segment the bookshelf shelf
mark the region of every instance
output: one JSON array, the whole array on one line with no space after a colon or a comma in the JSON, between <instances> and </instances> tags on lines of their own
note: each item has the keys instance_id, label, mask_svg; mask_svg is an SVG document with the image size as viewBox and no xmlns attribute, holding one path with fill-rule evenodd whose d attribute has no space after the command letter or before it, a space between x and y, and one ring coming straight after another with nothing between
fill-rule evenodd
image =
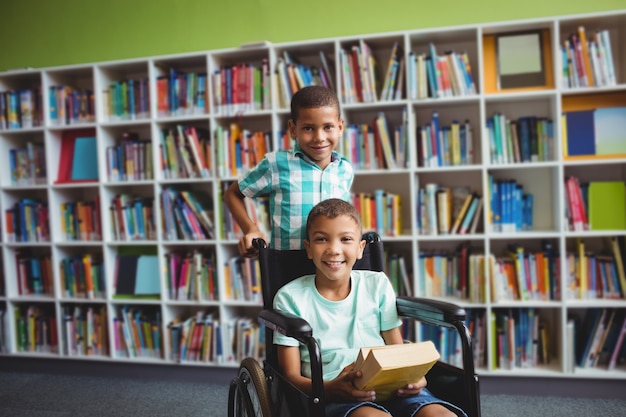
<instances>
[{"instance_id":1,"label":"bookshelf shelf","mask_svg":"<svg viewBox=\"0 0 626 417\"><path fill-rule=\"evenodd\" d=\"M238 258L237 243L222 197L223 190L247 168L229 166L225 145L234 131L263 133L268 151L290 146L284 135L287 126L291 83L304 84L316 78L332 85L340 98L346 127L372 126L383 114L393 141L394 128L404 133L403 151L394 155L396 165L355 166L354 193L373 196L381 191L400 198L398 230L382 232L389 260L402 258L413 295L441 297L462 304L476 321L479 373L497 376L626 379L626 362L623 350L615 368L607 371L605 362L591 368L575 365L571 328L593 310L609 312L626 310L625 298L584 298L571 273L570 256L579 253L581 240L587 252L603 256L609 253L611 239L626 239L626 230L570 230L566 213L568 209L566 178L575 177L582 182L626 182L626 158L622 156L584 159L565 159L562 113L606 107L626 107L626 11L415 30L277 44L0 73L0 158L0 207L2 211L0 254L0 355L199 366L235 367L241 360L234 351L194 358L178 359L182 328L220 329L225 336L253 332L261 302L229 277L244 269L255 269ZM547 73L545 86L498 91L495 40L497 34L543 29ZM561 47L582 25L591 40L597 31L609 31L616 82L604 85L569 87L564 77ZM510 260L515 247L529 254L556 254L550 292L523 300L501 295L490 279L496 276L490 262ZM477 194L482 200L473 234L429 233L425 227L420 196L431 186ZM546 142L547 157L519 161L499 159L487 120L500 114L510 122L533 116L552 121L552 139ZM509 366L494 347L506 328L504 319L518 318L523 314L538 318L546 344L540 362ZM185 191L204 196L204 211L213 226L213 234L189 238L182 232L168 236L163 205L163 192ZM97 138L98 180L85 182L57 182L64 137L86 132ZM493 184L513 181L533 198L533 220L531 229L494 225L490 200ZM115 295L118 258L128 255L157 256L159 265L154 276L160 290L150 298L131 298ZM451 79L449 93L418 95L418 60L432 58L433 51L453 68L466 58L475 91ZM445 163L423 153L428 149L422 129L432 126L434 117L441 128L457 123L470 126L471 136L462 146L472 148L464 163ZM92 300L79 291L73 297L61 281L60 263L66 259L81 260L89 254L104 265L104 290ZM31 198L47 203L51 241L16 241L6 213ZM184 132L193 127L202 140L207 173L203 176L172 176L164 166L163 150L193 154L185 140L167 143L169 132ZM102 236L85 240L68 238L61 226L62 204L79 201L98 203ZM120 195L143 204L141 211L152 219L153 236L119 236L111 205ZM427 263L437 257L449 260L451 270L466 261L479 281L464 289L448 288L434 295ZM50 259L52 290L47 294L30 294L22 288L14 273L29 259ZM46 174L34 180L11 180L15 170L9 162L10 151L33 147L42 151L36 165ZM94 320L104 351L83 345L70 352L69 325L84 316ZM348 81L348 60L355 60L359 51L376 63L363 69L362 95ZM129 353L123 323L134 321L145 333L144 349ZM24 342L20 333L32 315L47 326L41 340ZM116 176L110 157L123 153L137 174ZM23 116L9 115L12 97L25 90ZM203 271L192 284L181 279L184 264ZM400 75L391 86L384 85L390 62ZM338 149L346 156L356 155L354 144L345 139ZM253 89L247 81L257 80Z\"/></svg>"}]
</instances>

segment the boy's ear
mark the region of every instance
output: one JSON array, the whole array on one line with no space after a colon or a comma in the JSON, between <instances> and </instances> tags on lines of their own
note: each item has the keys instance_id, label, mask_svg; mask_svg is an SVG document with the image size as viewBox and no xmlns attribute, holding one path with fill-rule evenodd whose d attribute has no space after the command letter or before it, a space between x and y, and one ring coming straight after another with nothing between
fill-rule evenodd
<instances>
[{"instance_id":1,"label":"boy's ear","mask_svg":"<svg viewBox=\"0 0 626 417\"><path fill-rule=\"evenodd\" d=\"M310 259L312 259L312 256L310 250L310 242L306 239L303 241L305 250L307 254L307 258Z\"/></svg>"},{"instance_id":2,"label":"boy's ear","mask_svg":"<svg viewBox=\"0 0 626 417\"><path fill-rule=\"evenodd\" d=\"M297 138L296 131L296 127L295 122L291 119L289 119L288 122L288 129L290 136L292 139L296 139Z\"/></svg>"},{"instance_id":3,"label":"boy's ear","mask_svg":"<svg viewBox=\"0 0 626 417\"><path fill-rule=\"evenodd\" d=\"M361 240L359 246L359 253L357 258L360 259L362 259L365 246L366 246L366 240Z\"/></svg>"}]
</instances>

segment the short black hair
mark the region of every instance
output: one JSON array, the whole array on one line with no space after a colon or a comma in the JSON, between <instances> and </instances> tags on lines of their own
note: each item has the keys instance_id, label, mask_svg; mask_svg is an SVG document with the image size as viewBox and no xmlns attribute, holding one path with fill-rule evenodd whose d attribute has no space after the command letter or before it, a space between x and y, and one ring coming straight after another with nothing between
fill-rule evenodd
<instances>
[{"instance_id":1,"label":"short black hair","mask_svg":"<svg viewBox=\"0 0 626 417\"><path fill-rule=\"evenodd\" d=\"M340 106L338 98L334 91L328 88L321 86L307 86L297 91L293 96L291 102L291 120L295 123L301 109L306 109L324 107L332 107L336 109L338 117L340 116Z\"/></svg>"},{"instance_id":2,"label":"short black hair","mask_svg":"<svg viewBox=\"0 0 626 417\"><path fill-rule=\"evenodd\" d=\"M353 218L361 233L362 227L360 215L354 206L348 202L338 198L330 198L322 201L315 205L307 217L306 232L307 239L309 239L309 233L311 225L316 218L322 216L333 219L343 215Z\"/></svg>"}]
</instances>

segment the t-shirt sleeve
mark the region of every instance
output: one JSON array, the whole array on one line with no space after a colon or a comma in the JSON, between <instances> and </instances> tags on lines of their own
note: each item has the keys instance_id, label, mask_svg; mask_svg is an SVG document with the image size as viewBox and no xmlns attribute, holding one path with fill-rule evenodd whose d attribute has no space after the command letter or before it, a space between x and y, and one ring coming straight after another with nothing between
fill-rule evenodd
<instances>
[{"instance_id":1,"label":"t-shirt sleeve","mask_svg":"<svg viewBox=\"0 0 626 417\"><path fill-rule=\"evenodd\" d=\"M244 196L252 198L262 195L266 195L270 193L272 185L272 175L270 162L267 156L266 156L253 168L249 171L238 181L239 189Z\"/></svg>"},{"instance_id":2,"label":"t-shirt sleeve","mask_svg":"<svg viewBox=\"0 0 626 417\"><path fill-rule=\"evenodd\" d=\"M289 297L287 293L281 289L277 293L274 298L273 302L273 306L275 310L293 314L297 314L293 306L293 299ZM274 331L273 338L273 343L277 345L292 346L299 346L299 343L296 339L283 335L276 331Z\"/></svg>"},{"instance_id":3,"label":"t-shirt sleeve","mask_svg":"<svg viewBox=\"0 0 626 417\"><path fill-rule=\"evenodd\" d=\"M396 303L396 296L392 286L389 280L384 273L380 273L379 288L378 294L381 294L379 301L381 331L389 330L400 326L402 321L398 318Z\"/></svg>"}]
</instances>

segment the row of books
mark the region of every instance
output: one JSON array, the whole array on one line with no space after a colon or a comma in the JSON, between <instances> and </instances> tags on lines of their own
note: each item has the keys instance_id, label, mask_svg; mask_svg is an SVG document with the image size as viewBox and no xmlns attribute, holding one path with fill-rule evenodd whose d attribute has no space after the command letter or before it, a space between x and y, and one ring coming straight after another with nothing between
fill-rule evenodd
<instances>
[{"instance_id":1,"label":"row of books","mask_svg":"<svg viewBox=\"0 0 626 417\"><path fill-rule=\"evenodd\" d=\"M264 58L259 66L252 63L241 63L223 66L220 70L214 70L211 80L214 94L212 102L216 113L223 116L233 116L245 112L271 109L271 81L269 61Z\"/></svg>"},{"instance_id":2,"label":"row of books","mask_svg":"<svg viewBox=\"0 0 626 417\"><path fill-rule=\"evenodd\" d=\"M375 231L381 236L400 236L402 233L402 218L401 195L385 191L381 189L377 189L372 193L368 193L364 192L352 194L352 203L361 216L362 227L363 231Z\"/></svg>"},{"instance_id":3,"label":"row of books","mask_svg":"<svg viewBox=\"0 0 626 417\"><path fill-rule=\"evenodd\" d=\"M585 27L581 25L576 32L572 33L564 40L560 48L563 85L564 88L590 87L597 86L603 87L616 85L616 76L609 30L599 30L587 33Z\"/></svg>"},{"instance_id":4,"label":"row of books","mask_svg":"<svg viewBox=\"0 0 626 417\"><path fill-rule=\"evenodd\" d=\"M58 353L59 340L58 338L56 317L53 311L38 305L21 305L14 308L14 316L16 335L16 352L51 353Z\"/></svg>"},{"instance_id":5,"label":"row of books","mask_svg":"<svg viewBox=\"0 0 626 417\"><path fill-rule=\"evenodd\" d=\"M51 125L61 126L76 125L87 123L91 123L95 121L95 100L93 91L88 89L79 89L71 86L60 85L58 86L49 86L49 114Z\"/></svg>"},{"instance_id":6,"label":"row of books","mask_svg":"<svg viewBox=\"0 0 626 417\"><path fill-rule=\"evenodd\" d=\"M610 107L594 108L583 110L566 111L561 115L563 154L565 159L591 159L611 157L623 157L626 153L626 143L621 135L621 128L626 122L626 106L614 106Z\"/></svg>"},{"instance_id":7,"label":"row of books","mask_svg":"<svg viewBox=\"0 0 626 417\"><path fill-rule=\"evenodd\" d=\"M466 317L465 324L470 332L473 349L473 356L475 368L487 367L487 330L486 315L484 310L472 309L473 310L468 309L466 312Z\"/></svg>"},{"instance_id":8,"label":"row of books","mask_svg":"<svg viewBox=\"0 0 626 417\"><path fill-rule=\"evenodd\" d=\"M452 97L477 95L477 88L472 73L468 55L466 52L458 53L452 50L445 51L444 55L437 55L435 43L429 43L429 54L410 51L408 58L408 93L410 99L419 99Z\"/></svg>"},{"instance_id":9,"label":"row of books","mask_svg":"<svg viewBox=\"0 0 626 417\"><path fill-rule=\"evenodd\" d=\"M492 164L504 164L528 162L551 161L554 156L554 136L552 120L533 116L519 118L515 120L511 120L501 113L496 113L487 119L486 127L489 135L490 153L490 160Z\"/></svg>"},{"instance_id":10,"label":"row of books","mask_svg":"<svg viewBox=\"0 0 626 417\"><path fill-rule=\"evenodd\" d=\"M61 288L63 297L70 298L104 299L106 295L105 276L104 264L100 256L89 254L84 255L64 258L60 261L59 274Z\"/></svg>"},{"instance_id":11,"label":"row of books","mask_svg":"<svg viewBox=\"0 0 626 417\"><path fill-rule=\"evenodd\" d=\"M108 348L107 315L105 306L64 305L63 310L62 339L64 343L63 353L69 356L105 356L109 355Z\"/></svg>"},{"instance_id":12,"label":"row of books","mask_svg":"<svg viewBox=\"0 0 626 417\"><path fill-rule=\"evenodd\" d=\"M394 99L396 90L395 86L396 80L402 80L404 76L398 77L402 55L398 50L398 42L394 43L384 77L382 81L378 78L378 65L370 47L365 41L361 40L357 45L339 49L340 72L342 89L341 94L344 103L372 103L378 101Z\"/></svg>"},{"instance_id":13,"label":"row of books","mask_svg":"<svg viewBox=\"0 0 626 417\"><path fill-rule=\"evenodd\" d=\"M626 230L626 184L622 181L601 181L581 182L577 177L572 176L565 178L565 204L568 228L573 231L600 230Z\"/></svg>"},{"instance_id":14,"label":"row of books","mask_svg":"<svg viewBox=\"0 0 626 417\"><path fill-rule=\"evenodd\" d=\"M149 84L147 76L139 79L118 80L111 82L107 88L103 90L103 106L106 119L110 121L119 121L143 119L149 118L150 113Z\"/></svg>"},{"instance_id":15,"label":"row of books","mask_svg":"<svg viewBox=\"0 0 626 417\"><path fill-rule=\"evenodd\" d=\"M501 311L491 311L490 324L494 336L492 340L492 356L491 369L509 370L519 368L529 368L544 364L549 364L553 355L549 325L547 321L540 318L537 310L533 308L523 308Z\"/></svg>"},{"instance_id":16,"label":"row of books","mask_svg":"<svg viewBox=\"0 0 626 417\"><path fill-rule=\"evenodd\" d=\"M469 165L474 162L474 146L471 126L468 120L462 123L454 119L449 126L441 126L439 120L439 113L435 111L430 122L418 126L417 135L417 140L418 162L420 167L435 167L448 166Z\"/></svg>"},{"instance_id":17,"label":"row of books","mask_svg":"<svg viewBox=\"0 0 626 417\"><path fill-rule=\"evenodd\" d=\"M471 192L469 187L464 186L448 187L441 186L435 183L429 183L418 190L417 213L417 226L420 234L425 235L472 234L477 232L483 205L483 197L475 192Z\"/></svg>"},{"instance_id":18,"label":"row of books","mask_svg":"<svg viewBox=\"0 0 626 417\"><path fill-rule=\"evenodd\" d=\"M40 87L38 87L30 89L24 89L17 91L6 91L0 92L0 130L26 129L41 126L43 118L42 96Z\"/></svg>"},{"instance_id":19,"label":"row of books","mask_svg":"<svg viewBox=\"0 0 626 417\"><path fill-rule=\"evenodd\" d=\"M60 204L60 218L61 232L67 241L98 241L102 239L102 234L99 196L96 196L95 201L84 201L66 202Z\"/></svg>"},{"instance_id":20,"label":"row of books","mask_svg":"<svg viewBox=\"0 0 626 417\"><path fill-rule=\"evenodd\" d=\"M488 206L489 210L488 217L492 232L499 232L508 233L529 230L533 230L534 214L534 199L533 194L528 193L524 193L523 186L519 184L514 180L504 180L494 179L493 174L489 174L488 179L488 191L490 198Z\"/></svg>"},{"instance_id":21,"label":"row of books","mask_svg":"<svg viewBox=\"0 0 626 417\"><path fill-rule=\"evenodd\" d=\"M612 236L605 238L605 248L595 252L590 251L584 239L576 239L575 245L567 255L567 262L566 299L626 299L626 275L624 271L624 256L626 252L626 242L623 236Z\"/></svg>"},{"instance_id":22,"label":"row of books","mask_svg":"<svg viewBox=\"0 0 626 417\"><path fill-rule=\"evenodd\" d=\"M113 182L130 181L150 180L154 178L152 144L150 139L140 139L138 134L131 132L124 132L120 142L115 145L106 147L106 162L107 176L108 180Z\"/></svg>"},{"instance_id":23,"label":"row of books","mask_svg":"<svg viewBox=\"0 0 626 417\"><path fill-rule=\"evenodd\" d=\"M152 240L156 239L156 231L154 207L154 202L153 198L132 197L130 194L118 194L112 198L109 211L110 217L110 233L114 240L123 241Z\"/></svg>"},{"instance_id":24,"label":"row of books","mask_svg":"<svg viewBox=\"0 0 626 417\"><path fill-rule=\"evenodd\" d=\"M561 257L554 249L551 242L543 239L541 243L542 249L534 251L526 249L521 245L510 245L505 256L490 256L490 263L489 267L491 298L492 302L515 300L520 301L546 301L559 299L561 294L560 285Z\"/></svg>"},{"instance_id":25,"label":"row of books","mask_svg":"<svg viewBox=\"0 0 626 417\"><path fill-rule=\"evenodd\" d=\"M231 122L228 127L218 126L215 131L216 165L218 174L221 178L241 175L256 166L264 157L266 153L272 151L271 138L271 133L266 131L257 131L253 132L247 129L243 129L239 123Z\"/></svg>"},{"instance_id":26,"label":"row of books","mask_svg":"<svg viewBox=\"0 0 626 417\"><path fill-rule=\"evenodd\" d=\"M18 186L25 186L45 184L47 179L47 175L45 157L45 150L43 145L28 141L25 148L13 148L9 150L9 159L11 179L11 185Z\"/></svg>"},{"instance_id":27,"label":"row of books","mask_svg":"<svg viewBox=\"0 0 626 417\"><path fill-rule=\"evenodd\" d=\"M419 326L422 340L432 341L432 342L440 355L440 361L444 362L453 366L462 367L462 349L461 340L456 329L452 329L434 326L421 323Z\"/></svg>"},{"instance_id":28,"label":"row of books","mask_svg":"<svg viewBox=\"0 0 626 417\"><path fill-rule=\"evenodd\" d=\"M370 124L351 124L346 126L342 140L343 154L348 158L355 169L359 170L405 168L408 160L408 131L406 109L403 110L403 120L401 124L391 129L384 112L379 112Z\"/></svg>"},{"instance_id":29,"label":"row of books","mask_svg":"<svg viewBox=\"0 0 626 417\"><path fill-rule=\"evenodd\" d=\"M172 300L182 300L211 301L219 299L215 255L214 253L206 254L198 250L187 253L173 252L165 254L164 267L164 271L169 297Z\"/></svg>"},{"instance_id":30,"label":"row of books","mask_svg":"<svg viewBox=\"0 0 626 417\"><path fill-rule=\"evenodd\" d=\"M176 127L166 128L161 130L160 142L159 146L160 150L160 159L161 171L165 179L192 178L207 178L211 177L212 164L212 143L208 130L192 126L176 125ZM150 153L147 157L151 157Z\"/></svg>"},{"instance_id":31,"label":"row of books","mask_svg":"<svg viewBox=\"0 0 626 417\"><path fill-rule=\"evenodd\" d=\"M161 205L163 224L163 232L165 240L203 240L215 238L215 231L212 218L213 214L213 204L208 193L191 192L186 190L179 191L172 188L165 188L161 194Z\"/></svg>"},{"instance_id":32,"label":"row of books","mask_svg":"<svg viewBox=\"0 0 626 417\"><path fill-rule=\"evenodd\" d=\"M485 284L487 280L485 267L486 257L482 254L471 253L469 245L465 243L460 245L452 254L444 251L421 251L419 255L418 268L418 274L421 278L419 288L420 296L429 297L452 297L478 303L485 302L486 298Z\"/></svg>"},{"instance_id":33,"label":"row of books","mask_svg":"<svg viewBox=\"0 0 626 417\"><path fill-rule=\"evenodd\" d=\"M283 51L283 55L278 57L276 61L275 73L275 80L278 92L277 96L280 108L288 108L290 104L291 98L298 90L306 86L319 85L334 90L334 86L329 69L326 57L323 51L319 51L321 65L319 66L304 64L293 58L287 51Z\"/></svg>"},{"instance_id":34,"label":"row of books","mask_svg":"<svg viewBox=\"0 0 626 417\"><path fill-rule=\"evenodd\" d=\"M391 283L396 295L401 296L413 296L413 289L411 284L412 278L407 269L405 258L402 254L394 253L386 253L385 258L386 260L385 271Z\"/></svg>"},{"instance_id":35,"label":"row of books","mask_svg":"<svg viewBox=\"0 0 626 417\"><path fill-rule=\"evenodd\" d=\"M237 318L229 320L220 320L211 313L206 313L199 311L193 316L182 319L176 319L168 324L168 330L170 346L170 360L178 362L229 363L238 363L248 356L261 361L265 358L265 330L260 328L256 321L248 318Z\"/></svg>"},{"instance_id":36,"label":"row of books","mask_svg":"<svg viewBox=\"0 0 626 417\"><path fill-rule=\"evenodd\" d=\"M17 268L16 269L16 275L18 295L54 295L53 273L50 256L46 255L38 256L16 252L15 256Z\"/></svg>"},{"instance_id":37,"label":"row of books","mask_svg":"<svg viewBox=\"0 0 626 417\"><path fill-rule=\"evenodd\" d=\"M169 68L168 75L164 75L158 76L156 82L157 104L157 113L159 117L196 115L208 113L208 104L207 96L208 92L207 83L207 75L204 71L199 73L193 72L186 72L180 71L174 68Z\"/></svg>"},{"instance_id":38,"label":"row of books","mask_svg":"<svg viewBox=\"0 0 626 417\"><path fill-rule=\"evenodd\" d=\"M139 358L162 358L163 350L162 352L163 341L161 327L161 316L159 311L147 308L122 306L119 310L118 315L113 320L113 327L114 349L116 357Z\"/></svg>"},{"instance_id":39,"label":"row of books","mask_svg":"<svg viewBox=\"0 0 626 417\"><path fill-rule=\"evenodd\" d=\"M573 372L576 367L585 368L604 368L610 371L615 369L617 365L626 364L626 317L624 309L589 308L581 317L572 316L568 318L567 331L568 345L573 363L568 364Z\"/></svg>"},{"instance_id":40,"label":"row of books","mask_svg":"<svg viewBox=\"0 0 626 417\"><path fill-rule=\"evenodd\" d=\"M224 263L224 272L225 298L229 300L247 301L253 303L262 304L262 294L260 264L258 258L248 258L237 256L233 256Z\"/></svg>"},{"instance_id":41,"label":"row of books","mask_svg":"<svg viewBox=\"0 0 626 417\"><path fill-rule=\"evenodd\" d=\"M5 209L5 222L6 228L5 233L9 242L50 242L49 216L47 204L39 199L24 198L14 203L12 208Z\"/></svg>"}]
</instances>

